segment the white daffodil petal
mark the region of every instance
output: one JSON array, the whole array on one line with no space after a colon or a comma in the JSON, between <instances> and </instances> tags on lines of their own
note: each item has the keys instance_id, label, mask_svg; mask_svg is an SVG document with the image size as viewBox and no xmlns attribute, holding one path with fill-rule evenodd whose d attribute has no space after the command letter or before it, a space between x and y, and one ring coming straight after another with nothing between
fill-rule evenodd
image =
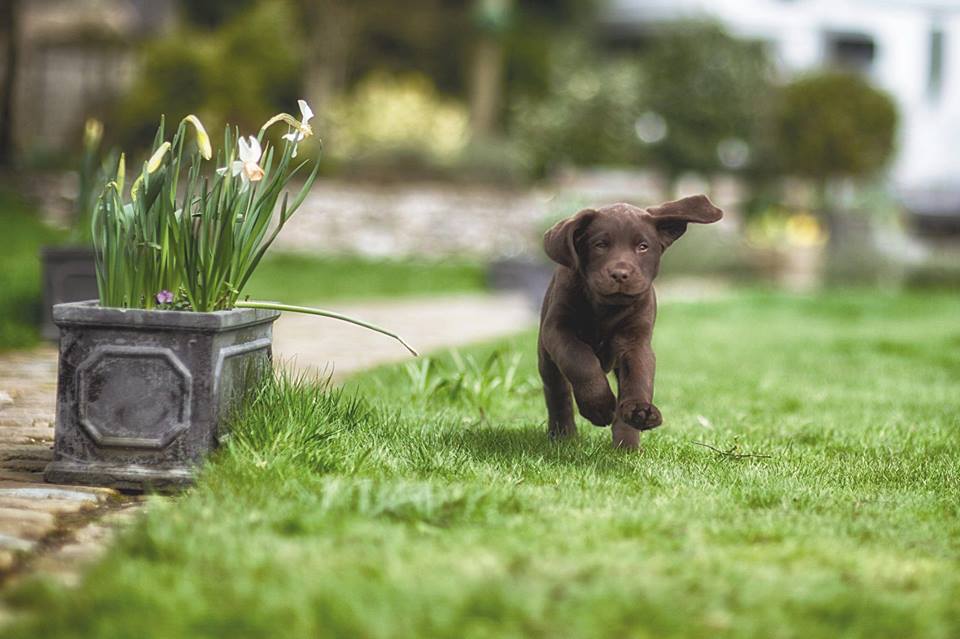
<instances>
[{"instance_id":1,"label":"white daffodil petal","mask_svg":"<svg viewBox=\"0 0 960 639\"><path fill-rule=\"evenodd\" d=\"M249 140L250 158L240 158L247 162L258 163L262 154L262 150L259 142L255 136L249 136Z\"/></svg>"},{"instance_id":2,"label":"white daffodil petal","mask_svg":"<svg viewBox=\"0 0 960 639\"><path fill-rule=\"evenodd\" d=\"M245 138L241 137L238 140L238 154L241 161L248 161L251 154L251 150Z\"/></svg>"},{"instance_id":3,"label":"white daffodil petal","mask_svg":"<svg viewBox=\"0 0 960 639\"><path fill-rule=\"evenodd\" d=\"M239 160L235 160L231 165L231 175L235 176L241 173L243 169L244 162Z\"/></svg>"},{"instance_id":4,"label":"white daffodil petal","mask_svg":"<svg viewBox=\"0 0 960 639\"><path fill-rule=\"evenodd\" d=\"M302 120L304 124L308 123L310 119L314 118L314 113L310 107L305 100L301 99L298 102L302 117Z\"/></svg>"},{"instance_id":5,"label":"white daffodil petal","mask_svg":"<svg viewBox=\"0 0 960 639\"><path fill-rule=\"evenodd\" d=\"M283 140L284 139L293 142L299 141L297 139L297 134L295 133L288 133L281 136Z\"/></svg>"}]
</instances>

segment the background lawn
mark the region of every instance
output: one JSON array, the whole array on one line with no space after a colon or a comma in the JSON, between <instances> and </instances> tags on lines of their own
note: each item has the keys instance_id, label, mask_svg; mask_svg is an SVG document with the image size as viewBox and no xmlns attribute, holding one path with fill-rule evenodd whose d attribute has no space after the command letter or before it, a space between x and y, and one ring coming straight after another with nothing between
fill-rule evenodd
<instances>
[{"instance_id":1,"label":"background lawn","mask_svg":"<svg viewBox=\"0 0 960 639\"><path fill-rule=\"evenodd\" d=\"M335 299L384 298L413 295L479 292L486 290L485 269L479 261L430 260L422 259L389 260L351 256L316 256L286 253L276 253L266 257L244 291L252 299L280 301L291 304L308 304L319 301Z\"/></svg>"},{"instance_id":2,"label":"background lawn","mask_svg":"<svg viewBox=\"0 0 960 639\"><path fill-rule=\"evenodd\" d=\"M62 242L66 234L46 226L39 218L39 214L22 199L9 190L0 186L0 219L4 240L3 248L0 252L0 350L28 347L39 341L39 321L41 309L39 251L42 245Z\"/></svg>"},{"instance_id":3,"label":"background lawn","mask_svg":"<svg viewBox=\"0 0 960 639\"><path fill-rule=\"evenodd\" d=\"M659 364L656 400L666 416L665 427L645 436L642 455L610 450L608 430L582 424L580 439L549 443L535 375L534 334L474 349L458 365L448 358L425 368L388 367L360 377L343 392L326 392L318 385L279 382L261 391L195 489L175 501L157 503L74 591L35 580L6 595L8 604L25 616L9 637L536 637L956 637L960 633L960 300L954 295L900 296L850 292L808 297L755 293L710 303L664 305L656 333ZM472 369L497 348L505 354L485 372Z\"/></svg>"}]
</instances>

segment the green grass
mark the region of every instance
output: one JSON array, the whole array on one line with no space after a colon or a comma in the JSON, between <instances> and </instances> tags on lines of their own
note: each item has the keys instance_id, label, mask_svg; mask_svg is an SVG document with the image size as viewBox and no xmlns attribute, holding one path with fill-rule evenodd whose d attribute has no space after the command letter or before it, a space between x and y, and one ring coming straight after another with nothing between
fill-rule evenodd
<instances>
[{"instance_id":1,"label":"green grass","mask_svg":"<svg viewBox=\"0 0 960 639\"><path fill-rule=\"evenodd\" d=\"M31 346L39 340L39 319L41 315L41 296L39 250L41 246L63 242L65 234L49 227L42 222L38 213L25 202L10 191L0 188L0 224L5 238L3 248L0 252L0 351Z\"/></svg>"},{"instance_id":2,"label":"green grass","mask_svg":"<svg viewBox=\"0 0 960 639\"><path fill-rule=\"evenodd\" d=\"M72 591L34 580L7 594L7 602L24 620L8 637L643 637L957 637L960 623L960 299L949 295L900 296L851 292L809 297L754 293L711 303L664 305L655 334L659 365L656 399L666 426L644 437L641 455L610 450L608 430L582 424L580 439L549 443L535 377L534 334L470 350L477 365L443 359L423 376L400 365L363 375L341 393L306 384L279 383L264 389L239 421L227 446L188 495L157 504ZM516 368L508 356L486 368L481 363L496 350L523 355Z\"/></svg>"},{"instance_id":3,"label":"green grass","mask_svg":"<svg viewBox=\"0 0 960 639\"><path fill-rule=\"evenodd\" d=\"M307 255L279 253L266 258L244 291L251 299L279 301L290 304L309 304L324 300L354 299L449 293L485 291L485 273L480 263L460 260L431 261L423 260L390 260L343 256L316 257Z\"/></svg>"}]
</instances>

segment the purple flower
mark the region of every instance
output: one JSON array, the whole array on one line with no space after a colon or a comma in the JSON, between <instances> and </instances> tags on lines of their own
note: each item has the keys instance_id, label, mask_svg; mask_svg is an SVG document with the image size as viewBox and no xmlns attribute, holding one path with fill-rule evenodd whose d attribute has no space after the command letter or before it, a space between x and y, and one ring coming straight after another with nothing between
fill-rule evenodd
<instances>
[{"instance_id":1,"label":"purple flower","mask_svg":"<svg viewBox=\"0 0 960 639\"><path fill-rule=\"evenodd\" d=\"M173 302L174 298L173 293L168 290L163 290L157 293L155 297L158 304L169 304Z\"/></svg>"}]
</instances>

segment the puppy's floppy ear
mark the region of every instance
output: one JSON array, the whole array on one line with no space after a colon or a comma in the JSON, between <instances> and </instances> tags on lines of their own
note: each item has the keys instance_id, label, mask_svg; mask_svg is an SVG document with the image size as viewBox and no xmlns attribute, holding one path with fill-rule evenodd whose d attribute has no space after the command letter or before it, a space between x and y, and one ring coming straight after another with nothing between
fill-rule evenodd
<instances>
[{"instance_id":1,"label":"puppy's floppy ear","mask_svg":"<svg viewBox=\"0 0 960 639\"><path fill-rule=\"evenodd\" d=\"M663 248L666 248L682 235L686 230L688 222L705 224L719 221L723 216L722 210L713 205L706 195L696 195L665 203L659 206L648 208L647 211L654 219Z\"/></svg>"},{"instance_id":2,"label":"puppy's floppy ear","mask_svg":"<svg viewBox=\"0 0 960 639\"><path fill-rule=\"evenodd\" d=\"M555 262L574 270L579 269L580 261L576 248L577 234L583 231L598 213L593 209L584 209L572 217L560 221L547 231L544 236L544 250L548 257Z\"/></svg>"}]
</instances>

